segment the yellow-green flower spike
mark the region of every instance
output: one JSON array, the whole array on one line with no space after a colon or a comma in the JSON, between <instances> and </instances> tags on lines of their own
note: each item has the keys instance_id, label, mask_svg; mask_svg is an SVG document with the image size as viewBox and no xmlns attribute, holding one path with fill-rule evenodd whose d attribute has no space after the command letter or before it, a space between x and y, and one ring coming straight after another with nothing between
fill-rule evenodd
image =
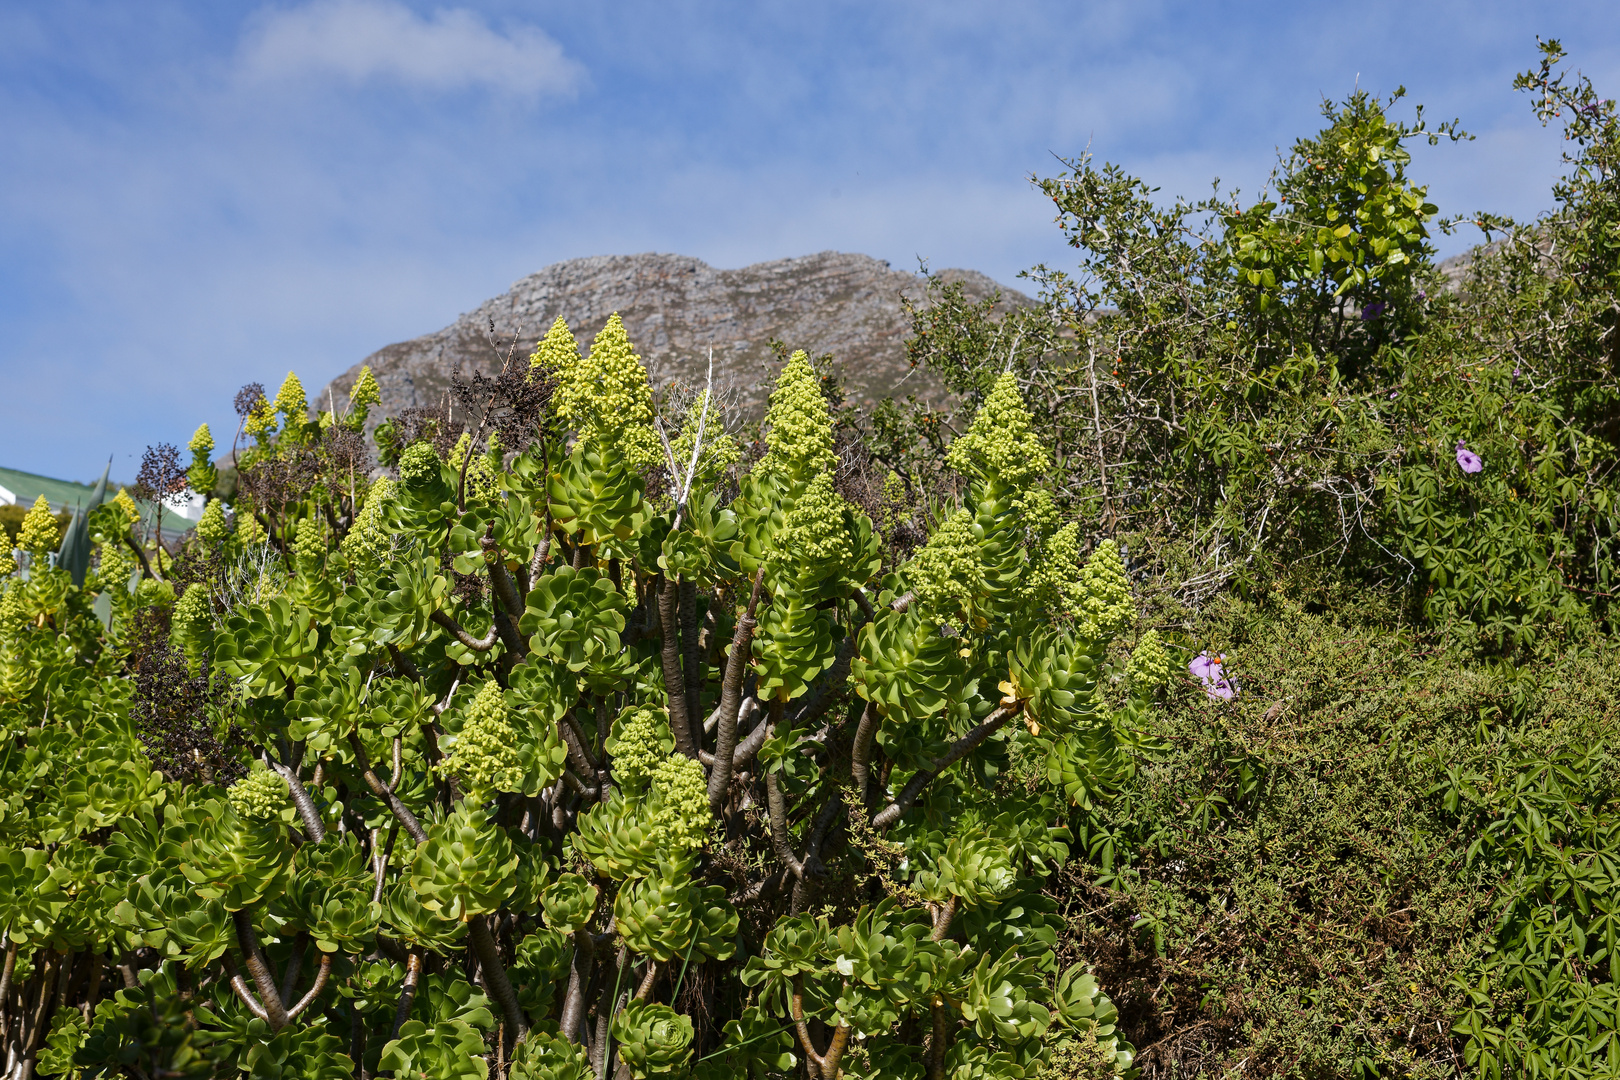
<instances>
[{"instance_id":1,"label":"yellow-green flower spike","mask_svg":"<svg viewBox=\"0 0 1620 1080\"><path fill-rule=\"evenodd\" d=\"M948 464L961 475L989 480L997 479L1014 488L1023 487L1047 471L1051 461L1033 429L1031 418L1018 389L1016 375L1006 371L999 378L965 433L952 443L947 458Z\"/></svg>"},{"instance_id":2,"label":"yellow-green flower spike","mask_svg":"<svg viewBox=\"0 0 1620 1080\"><path fill-rule=\"evenodd\" d=\"M267 540L267 534L264 528L252 513L242 512L237 515L235 534L237 545L241 550L248 550L262 545Z\"/></svg>"},{"instance_id":3,"label":"yellow-green flower spike","mask_svg":"<svg viewBox=\"0 0 1620 1080\"><path fill-rule=\"evenodd\" d=\"M384 562L391 547L391 539L386 530L388 505L394 499L397 487L392 479L384 477L377 480L365 494L363 503L354 525L340 543L340 549L351 565L377 566Z\"/></svg>"},{"instance_id":4,"label":"yellow-green flower spike","mask_svg":"<svg viewBox=\"0 0 1620 1080\"><path fill-rule=\"evenodd\" d=\"M201 583L194 583L188 587L175 604L171 616L171 626L176 628L195 629L203 626L212 620L213 609L207 587Z\"/></svg>"},{"instance_id":5,"label":"yellow-green flower spike","mask_svg":"<svg viewBox=\"0 0 1620 1080\"><path fill-rule=\"evenodd\" d=\"M407 487L424 485L430 483L440 475L440 460L432 446L424 442L419 442L410 446L401 457L398 466L399 477Z\"/></svg>"},{"instance_id":6,"label":"yellow-green flower spike","mask_svg":"<svg viewBox=\"0 0 1620 1080\"><path fill-rule=\"evenodd\" d=\"M656 807L651 816L650 826L659 834L663 846L672 853L688 853L704 846L712 824L712 816L708 802L706 774L700 761L676 754L667 757L656 765L652 772L652 789Z\"/></svg>"},{"instance_id":7,"label":"yellow-green flower spike","mask_svg":"<svg viewBox=\"0 0 1620 1080\"><path fill-rule=\"evenodd\" d=\"M620 785L629 788L640 788L648 782L659 762L669 755L662 744L661 729L667 726L667 720L650 707L642 706L628 711L620 717L615 725L614 744L612 748L614 775Z\"/></svg>"},{"instance_id":8,"label":"yellow-green flower spike","mask_svg":"<svg viewBox=\"0 0 1620 1080\"><path fill-rule=\"evenodd\" d=\"M300 519L297 525L294 547L295 558L301 569L311 570L317 566L326 550L325 540L320 524L312 518Z\"/></svg>"},{"instance_id":9,"label":"yellow-green flower spike","mask_svg":"<svg viewBox=\"0 0 1620 1080\"><path fill-rule=\"evenodd\" d=\"M223 508L219 500L215 499L208 503L196 526L196 536L205 543L212 545L224 540L229 536L229 528L224 515Z\"/></svg>"},{"instance_id":10,"label":"yellow-green flower spike","mask_svg":"<svg viewBox=\"0 0 1620 1080\"><path fill-rule=\"evenodd\" d=\"M196 458L200 458L206 460L215 448L215 443L208 424L203 422L196 431L188 444L188 448Z\"/></svg>"},{"instance_id":11,"label":"yellow-green flower spike","mask_svg":"<svg viewBox=\"0 0 1620 1080\"><path fill-rule=\"evenodd\" d=\"M508 719L508 711L500 686L491 678L485 681L466 711L461 730L451 751L441 766L442 770L461 779L471 792L515 791L522 783L522 766L516 746L518 738Z\"/></svg>"},{"instance_id":12,"label":"yellow-green flower spike","mask_svg":"<svg viewBox=\"0 0 1620 1080\"><path fill-rule=\"evenodd\" d=\"M847 564L853 560L854 552L844 515L848 503L834 490L832 473L824 472L817 475L787 514L784 527L776 539L777 546L785 557L802 565L835 563Z\"/></svg>"},{"instance_id":13,"label":"yellow-green flower spike","mask_svg":"<svg viewBox=\"0 0 1620 1080\"><path fill-rule=\"evenodd\" d=\"M777 467L799 482L836 467L832 422L817 374L803 350L793 353L779 375L765 419L767 455L762 467Z\"/></svg>"},{"instance_id":14,"label":"yellow-green flower spike","mask_svg":"<svg viewBox=\"0 0 1620 1080\"><path fill-rule=\"evenodd\" d=\"M123 512L127 525L132 526L139 520L140 516L138 508L133 499L124 488L120 488L112 502L120 508Z\"/></svg>"},{"instance_id":15,"label":"yellow-green flower spike","mask_svg":"<svg viewBox=\"0 0 1620 1080\"><path fill-rule=\"evenodd\" d=\"M294 424L302 424L307 420L308 407L305 392L299 379L294 372L289 371L273 402L273 409L284 418L289 428Z\"/></svg>"},{"instance_id":16,"label":"yellow-green flower spike","mask_svg":"<svg viewBox=\"0 0 1620 1080\"><path fill-rule=\"evenodd\" d=\"M1080 580L1078 523L1071 523L1055 532L1042 543L1040 557L1029 576L1026 591L1032 602L1050 612L1083 617L1085 592Z\"/></svg>"},{"instance_id":17,"label":"yellow-green flower spike","mask_svg":"<svg viewBox=\"0 0 1620 1080\"><path fill-rule=\"evenodd\" d=\"M1110 539L1099 544L1080 572L1081 593L1078 630L1081 635L1095 641L1109 640L1116 636L1134 621L1136 614L1128 577L1116 543Z\"/></svg>"},{"instance_id":18,"label":"yellow-green flower spike","mask_svg":"<svg viewBox=\"0 0 1620 1080\"><path fill-rule=\"evenodd\" d=\"M58 524L44 496L40 494L24 519L18 538L17 547L37 557L42 557L57 549L60 541Z\"/></svg>"},{"instance_id":19,"label":"yellow-green flower spike","mask_svg":"<svg viewBox=\"0 0 1620 1080\"><path fill-rule=\"evenodd\" d=\"M360 374L350 392L350 406L356 410L365 409L380 402L380 388L369 366L363 366Z\"/></svg>"},{"instance_id":20,"label":"yellow-green flower spike","mask_svg":"<svg viewBox=\"0 0 1620 1080\"><path fill-rule=\"evenodd\" d=\"M487 454L473 455L471 433L463 432L449 455L448 465L460 475L465 465L465 493L468 504L487 504L498 495L496 478Z\"/></svg>"},{"instance_id":21,"label":"yellow-green flower spike","mask_svg":"<svg viewBox=\"0 0 1620 1080\"><path fill-rule=\"evenodd\" d=\"M619 453L630 468L639 469L664 460L662 446L652 427L653 418L652 397L646 369L632 347L620 317L615 312L593 342L589 355L557 372L560 383L553 401L558 417L575 432L580 441Z\"/></svg>"},{"instance_id":22,"label":"yellow-green flower spike","mask_svg":"<svg viewBox=\"0 0 1620 1080\"><path fill-rule=\"evenodd\" d=\"M1174 665L1156 630L1149 630L1140 636L1127 664L1127 673L1133 693L1145 696L1152 694L1169 682Z\"/></svg>"},{"instance_id":23,"label":"yellow-green flower spike","mask_svg":"<svg viewBox=\"0 0 1620 1080\"><path fill-rule=\"evenodd\" d=\"M939 621L952 621L957 613L969 610L983 574L979 558L979 541L974 532L974 518L967 509L958 509L915 554L909 568L912 582L920 609Z\"/></svg>"},{"instance_id":24,"label":"yellow-green flower spike","mask_svg":"<svg viewBox=\"0 0 1620 1080\"><path fill-rule=\"evenodd\" d=\"M289 803L289 794L286 782L274 773L262 768L251 772L231 786L227 793L227 798L239 817L252 821L266 823L274 821Z\"/></svg>"},{"instance_id":25,"label":"yellow-green flower spike","mask_svg":"<svg viewBox=\"0 0 1620 1080\"><path fill-rule=\"evenodd\" d=\"M561 379L566 378L581 360L578 344L565 319L559 315L545 335L537 344L530 358L531 369L542 368Z\"/></svg>"},{"instance_id":26,"label":"yellow-green flower spike","mask_svg":"<svg viewBox=\"0 0 1620 1080\"><path fill-rule=\"evenodd\" d=\"M243 429L247 435L261 439L274 433L278 426L275 416L275 406L268 398L260 397L256 405L244 420Z\"/></svg>"}]
</instances>

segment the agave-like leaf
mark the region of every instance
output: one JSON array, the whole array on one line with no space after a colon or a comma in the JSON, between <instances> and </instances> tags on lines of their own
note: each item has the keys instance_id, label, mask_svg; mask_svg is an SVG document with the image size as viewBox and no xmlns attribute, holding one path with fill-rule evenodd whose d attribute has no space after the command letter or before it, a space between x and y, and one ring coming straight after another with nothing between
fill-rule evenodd
<instances>
[{"instance_id":1,"label":"agave-like leaf","mask_svg":"<svg viewBox=\"0 0 1620 1080\"><path fill-rule=\"evenodd\" d=\"M73 519L63 538L57 559L57 566L69 570L75 587L82 587L88 570L90 551L88 520L90 513L102 504L105 499L111 462L111 456L102 476L95 486L86 505L75 510Z\"/></svg>"}]
</instances>

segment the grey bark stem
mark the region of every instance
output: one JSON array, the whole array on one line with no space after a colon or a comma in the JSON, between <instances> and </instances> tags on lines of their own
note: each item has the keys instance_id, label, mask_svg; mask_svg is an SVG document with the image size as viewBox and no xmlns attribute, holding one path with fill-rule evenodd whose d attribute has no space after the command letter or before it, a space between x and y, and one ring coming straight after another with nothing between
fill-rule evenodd
<instances>
[{"instance_id":1,"label":"grey bark stem","mask_svg":"<svg viewBox=\"0 0 1620 1080\"><path fill-rule=\"evenodd\" d=\"M500 957L499 951L488 924L489 915L470 918L469 926L472 942L486 986L501 1008L507 1025L514 1033L516 1042L522 1042L527 1036L529 1024L519 1004Z\"/></svg>"},{"instance_id":2,"label":"grey bark stem","mask_svg":"<svg viewBox=\"0 0 1620 1080\"><path fill-rule=\"evenodd\" d=\"M791 870L796 878L802 879L804 872L803 864L792 851L787 830L787 819L785 803L776 772L767 770L765 777L767 789L768 813L773 850L778 859Z\"/></svg>"},{"instance_id":3,"label":"grey bark stem","mask_svg":"<svg viewBox=\"0 0 1620 1080\"><path fill-rule=\"evenodd\" d=\"M1012 706L998 706L987 719L954 743L946 753L934 762L931 768L918 771L899 796L872 819L872 827L882 830L890 826L909 809L925 786L942 772L977 747L1010 719L1022 712L1022 701Z\"/></svg>"},{"instance_id":4,"label":"grey bark stem","mask_svg":"<svg viewBox=\"0 0 1620 1080\"><path fill-rule=\"evenodd\" d=\"M275 1032L288 1024L289 1017L277 989L274 978L262 953L252 922L251 914L244 908L232 913L237 940L247 969L256 990L267 1021Z\"/></svg>"},{"instance_id":5,"label":"grey bark stem","mask_svg":"<svg viewBox=\"0 0 1620 1080\"><path fill-rule=\"evenodd\" d=\"M383 799L391 811L417 844L425 843L427 835L417 818L377 776L370 766L363 744L357 731L351 731L349 735L350 745L356 756L357 763L368 785L377 796Z\"/></svg>"},{"instance_id":6,"label":"grey bark stem","mask_svg":"<svg viewBox=\"0 0 1620 1080\"><path fill-rule=\"evenodd\" d=\"M864 805L870 805L872 794L869 789L871 751L880 722L880 717L875 703L868 702L859 721L851 749L851 775L855 796Z\"/></svg>"},{"instance_id":7,"label":"grey bark stem","mask_svg":"<svg viewBox=\"0 0 1620 1080\"><path fill-rule=\"evenodd\" d=\"M295 1018L305 1011L317 998L328 981L333 963L333 956L329 953L322 953L320 964L313 984L310 989L288 1012L289 1019Z\"/></svg>"},{"instance_id":8,"label":"grey bark stem","mask_svg":"<svg viewBox=\"0 0 1620 1080\"><path fill-rule=\"evenodd\" d=\"M414 948L408 953L403 982L389 1041L397 1038L404 1023L408 1020L419 983L423 965L422 954Z\"/></svg>"},{"instance_id":9,"label":"grey bark stem","mask_svg":"<svg viewBox=\"0 0 1620 1080\"><path fill-rule=\"evenodd\" d=\"M706 674L698 644L699 628L696 599L697 593L695 581L681 580L678 587L678 609L683 659L684 687L688 718L693 730L693 745L701 750L704 736L701 726L701 696Z\"/></svg>"},{"instance_id":10,"label":"grey bark stem","mask_svg":"<svg viewBox=\"0 0 1620 1080\"><path fill-rule=\"evenodd\" d=\"M717 710L719 716L714 756L715 764L709 778L708 795L711 812L718 815L725 801L736 764L733 756L736 749L743 677L750 651L752 637L757 624L755 616L763 584L764 569L762 566L756 574L747 608L738 620L723 678L720 701Z\"/></svg>"},{"instance_id":11,"label":"grey bark stem","mask_svg":"<svg viewBox=\"0 0 1620 1080\"><path fill-rule=\"evenodd\" d=\"M285 1002L294 1000L303 962L309 943L308 935L300 933L287 963L279 991L281 999Z\"/></svg>"},{"instance_id":12,"label":"grey bark stem","mask_svg":"<svg viewBox=\"0 0 1620 1080\"><path fill-rule=\"evenodd\" d=\"M659 588L658 605L663 636L661 657L671 731L677 745L677 751L690 758L697 758L697 748L693 741L691 720L688 714L683 674L681 670L678 625L678 584L665 578Z\"/></svg>"},{"instance_id":13,"label":"grey bark stem","mask_svg":"<svg viewBox=\"0 0 1620 1080\"><path fill-rule=\"evenodd\" d=\"M758 751L769 734L769 725L761 721L753 727L748 735L739 742L732 756L733 770L740 770ZM740 731L746 713L749 717L760 710L757 699L747 698L739 711L738 727Z\"/></svg>"},{"instance_id":14,"label":"grey bark stem","mask_svg":"<svg viewBox=\"0 0 1620 1080\"><path fill-rule=\"evenodd\" d=\"M430 616L430 620L452 634L461 644L474 651L483 652L491 650L500 638L498 618L492 620L491 629L481 638L475 637L467 631L452 617L440 610L435 610Z\"/></svg>"},{"instance_id":15,"label":"grey bark stem","mask_svg":"<svg viewBox=\"0 0 1620 1080\"><path fill-rule=\"evenodd\" d=\"M574 932L575 947L572 968L560 1021L561 1032L570 1042L581 1044L580 1031L585 1013L594 960L594 940L589 929L585 928Z\"/></svg>"},{"instance_id":16,"label":"grey bark stem","mask_svg":"<svg viewBox=\"0 0 1620 1080\"><path fill-rule=\"evenodd\" d=\"M326 830L323 822L310 794L295 770L272 760L271 767L283 780L288 786L289 794L297 809L302 823L312 842L319 844L325 838Z\"/></svg>"},{"instance_id":17,"label":"grey bark stem","mask_svg":"<svg viewBox=\"0 0 1620 1080\"><path fill-rule=\"evenodd\" d=\"M19 946L16 942L8 940L6 948L4 966L0 973L0 1038L8 1037L10 1028L8 1003L12 988Z\"/></svg>"},{"instance_id":18,"label":"grey bark stem","mask_svg":"<svg viewBox=\"0 0 1620 1080\"><path fill-rule=\"evenodd\" d=\"M507 649L507 664L514 664L524 656L526 650L516 625L523 612L523 605L517 594L493 536L486 535L480 542L487 556L492 555L487 564L489 574L500 608L504 609L504 617L501 611L496 611L494 622Z\"/></svg>"}]
</instances>

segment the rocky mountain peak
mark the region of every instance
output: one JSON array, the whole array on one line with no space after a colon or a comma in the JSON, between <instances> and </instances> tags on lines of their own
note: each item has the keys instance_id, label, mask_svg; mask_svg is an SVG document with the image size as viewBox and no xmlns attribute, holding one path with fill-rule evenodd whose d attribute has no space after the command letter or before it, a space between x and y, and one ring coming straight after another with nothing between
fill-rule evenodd
<instances>
[{"instance_id":1,"label":"rocky mountain peak","mask_svg":"<svg viewBox=\"0 0 1620 1080\"><path fill-rule=\"evenodd\" d=\"M774 338L794 347L835 356L853 400L868 404L891 394L913 394L923 400L941 400L946 391L929 372L909 370L903 345L909 329L900 296L922 297L923 279L867 255L828 252L724 270L687 256L660 254L588 257L556 263L534 273L438 332L384 347L331 382L332 393L345 396L363 364L371 366L383 399L375 415L392 415L407 407L439 404L447 394L454 370L496 372L510 351L525 358L556 317L564 316L584 348L616 311L658 387L677 378L701 384L712 347L716 380L744 415L762 415L776 366L766 342ZM962 283L966 295L977 300L1000 291L1006 304L1029 303L1029 298L971 270L945 270L939 276Z\"/></svg>"}]
</instances>

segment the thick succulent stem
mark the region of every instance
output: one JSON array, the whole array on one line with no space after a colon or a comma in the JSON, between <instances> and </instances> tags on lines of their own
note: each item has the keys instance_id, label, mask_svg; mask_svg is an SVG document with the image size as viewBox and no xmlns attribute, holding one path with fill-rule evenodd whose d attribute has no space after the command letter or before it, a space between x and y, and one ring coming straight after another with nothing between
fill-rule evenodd
<instances>
[{"instance_id":1,"label":"thick succulent stem","mask_svg":"<svg viewBox=\"0 0 1620 1080\"><path fill-rule=\"evenodd\" d=\"M874 817L871 824L878 829L886 829L908 810L926 785L947 768L970 752L1022 710L1022 702L999 706L986 720L955 742L946 753L934 762L931 768L918 771L896 800Z\"/></svg>"},{"instance_id":2,"label":"thick succulent stem","mask_svg":"<svg viewBox=\"0 0 1620 1080\"><path fill-rule=\"evenodd\" d=\"M405 974L390 1035L390 1041L397 1038L404 1023L408 1020L421 977L423 965L422 953L413 948L408 954L405 969Z\"/></svg>"},{"instance_id":3,"label":"thick succulent stem","mask_svg":"<svg viewBox=\"0 0 1620 1080\"><path fill-rule=\"evenodd\" d=\"M764 571L762 567L756 574L749 602L744 613L738 620L722 682L721 695L717 711L719 716L715 752L715 764L709 778L708 796L712 814L719 814L724 803L736 763L733 756L736 749L742 685L752 638L757 623L755 616L762 588Z\"/></svg>"},{"instance_id":4,"label":"thick succulent stem","mask_svg":"<svg viewBox=\"0 0 1620 1080\"><path fill-rule=\"evenodd\" d=\"M931 1002L932 1035L928 1053L928 1080L945 1080L945 1052L948 1035L948 1016L946 1006L942 998L936 995Z\"/></svg>"},{"instance_id":5,"label":"thick succulent stem","mask_svg":"<svg viewBox=\"0 0 1620 1080\"><path fill-rule=\"evenodd\" d=\"M431 621L450 632L461 644L474 651L483 652L491 650L500 638L499 618L493 620L488 632L481 638L475 637L467 631L452 617L443 611L435 610L430 616Z\"/></svg>"},{"instance_id":6,"label":"thick succulent stem","mask_svg":"<svg viewBox=\"0 0 1620 1080\"><path fill-rule=\"evenodd\" d=\"M662 671L665 685L670 729L675 740L678 752L690 758L697 758L697 748L693 741L691 719L688 714L683 674L681 670L678 625L678 584L665 578L658 592L658 604L663 636L661 651Z\"/></svg>"},{"instance_id":7,"label":"thick succulent stem","mask_svg":"<svg viewBox=\"0 0 1620 1080\"><path fill-rule=\"evenodd\" d=\"M506 660L509 665L515 663L523 657L526 650L516 624L524 610L496 543L492 536L485 536L480 542L486 554L488 571L501 610L495 613L494 623L507 650Z\"/></svg>"},{"instance_id":8,"label":"thick succulent stem","mask_svg":"<svg viewBox=\"0 0 1620 1080\"><path fill-rule=\"evenodd\" d=\"M742 769L759 750L769 735L770 725L762 721L754 726L748 735L739 741L732 757L734 771ZM738 730L740 731L745 721L759 711L759 704L757 699L751 697L744 700L738 716Z\"/></svg>"},{"instance_id":9,"label":"thick succulent stem","mask_svg":"<svg viewBox=\"0 0 1620 1080\"><path fill-rule=\"evenodd\" d=\"M777 775L774 771L768 771L765 777L767 789L768 813L773 849L777 859L790 869L796 878L803 879L805 867L792 850L787 829L787 813L784 798Z\"/></svg>"},{"instance_id":10,"label":"thick succulent stem","mask_svg":"<svg viewBox=\"0 0 1620 1080\"><path fill-rule=\"evenodd\" d=\"M702 689L707 679L699 644L699 624L696 599L697 595L696 582L681 579L678 589L679 617L684 679L684 689L689 722L692 726L694 746L701 748L703 741L701 726L701 712Z\"/></svg>"},{"instance_id":11,"label":"thick succulent stem","mask_svg":"<svg viewBox=\"0 0 1620 1080\"><path fill-rule=\"evenodd\" d=\"M597 1080L604 1080L609 1067L609 1052L611 1021L621 1005L621 984L630 967L630 951L622 946L617 955L615 978L611 984L604 978L601 996L598 1000L596 1028L589 1055Z\"/></svg>"},{"instance_id":12,"label":"thick succulent stem","mask_svg":"<svg viewBox=\"0 0 1620 1080\"><path fill-rule=\"evenodd\" d=\"M365 780L374 793L386 803L390 810L412 838L415 843L420 844L426 841L427 835L417 818L377 776L371 767L362 742L357 731L351 731L349 735L350 745L356 756L356 762Z\"/></svg>"},{"instance_id":13,"label":"thick succulent stem","mask_svg":"<svg viewBox=\"0 0 1620 1080\"><path fill-rule=\"evenodd\" d=\"M574 933L575 949L571 973L566 993L560 1021L562 1035L577 1044L581 1044L580 1032L586 1009L589 986L592 976L594 953L594 939L588 929L581 929Z\"/></svg>"},{"instance_id":14,"label":"thick succulent stem","mask_svg":"<svg viewBox=\"0 0 1620 1080\"><path fill-rule=\"evenodd\" d=\"M316 999L328 981L333 963L333 956L329 953L322 953L320 964L313 984L310 989L288 1012L289 1019L295 1018L305 1011Z\"/></svg>"},{"instance_id":15,"label":"thick succulent stem","mask_svg":"<svg viewBox=\"0 0 1620 1080\"><path fill-rule=\"evenodd\" d=\"M880 721L876 704L868 701L860 719L851 749L851 776L856 798L868 806L872 795L869 788L871 755L873 745Z\"/></svg>"},{"instance_id":16,"label":"thick succulent stem","mask_svg":"<svg viewBox=\"0 0 1620 1080\"><path fill-rule=\"evenodd\" d=\"M816 1051L803 1010L803 975L796 975L793 980L790 1001L790 1012L801 1046L805 1052L807 1069L813 1079L823 1076L822 1070L823 1056Z\"/></svg>"},{"instance_id":17,"label":"thick succulent stem","mask_svg":"<svg viewBox=\"0 0 1620 1080\"><path fill-rule=\"evenodd\" d=\"M488 916L475 916L469 920L469 928L474 950L478 958L484 981L491 995L501 1007L508 1028L514 1032L516 1041L520 1042L527 1036L529 1024L521 1009L502 962L497 945L488 925Z\"/></svg>"},{"instance_id":18,"label":"thick succulent stem","mask_svg":"<svg viewBox=\"0 0 1620 1080\"><path fill-rule=\"evenodd\" d=\"M238 945L243 955L243 959L263 1009L265 1018L273 1030L278 1031L288 1023L289 1017L279 994L273 975L262 953L252 922L251 914L244 908L232 913Z\"/></svg>"},{"instance_id":19,"label":"thick succulent stem","mask_svg":"<svg viewBox=\"0 0 1620 1080\"><path fill-rule=\"evenodd\" d=\"M931 934L931 940L939 942L945 939L960 907L960 898L953 894L946 903L933 913L933 928Z\"/></svg>"},{"instance_id":20,"label":"thick succulent stem","mask_svg":"<svg viewBox=\"0 0 1620 1080\"><path fill-rule=\"evenodd\" d=\"M8 940L3 969L0 969L0 1038L8 1037L10 1028L8 1003L12 988L19 947L17 942Z\"/></svg>"},{"instance_id":21,"label":"thick succulent stem","mask_svg":"<svg viewBox=\"0 0 1620 1080\"><path fill-rule=\"evenodd\" d=\"M638 1002L644 1002L650 999L654 987L661 970L661 966L657 960L651 960L634 996L634 1000Z\"/></svg>"},{"instance_id":22,"label":"thick succulent stem","mask_svg":"<svg viewBox=\"0 0 1620 1080\"><path fill-rule=\"evenodd\" d=\"M279 991L281 999L285 1002L294 1000L304 958L306 954L309 942L308 934L299 934L286 966Z\"/></svg>"}]
</instances>

